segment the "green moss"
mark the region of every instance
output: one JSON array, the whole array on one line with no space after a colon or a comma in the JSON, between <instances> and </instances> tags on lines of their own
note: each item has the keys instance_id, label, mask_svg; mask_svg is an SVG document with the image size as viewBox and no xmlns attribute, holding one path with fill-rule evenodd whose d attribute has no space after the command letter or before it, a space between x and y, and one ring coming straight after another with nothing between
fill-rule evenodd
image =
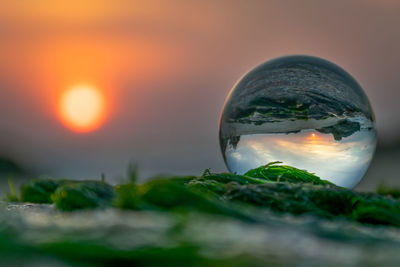
<instances>
[{"instance_id":1,"label":"green moss","mask_svg":"<svg viewBox=\"0 0 400 267\"><path fill-rule=\"evenodd\" d=\"M78 209L82 209L104 207L110 206L115 194L113 187L103 182L91 181L84 181L82 182L71 182L65 183L57 188L52 196L51 194L51 199L55 204L58 209L66 211L70 211Z\"/></svg>"},{"instance_id":2,"label":"green moss","mask_svg":"<svg viewBox=\"0 0 400 267\"><path fill-rule=\"evenodd\" d=\"M135 184L127 184L123 185L120 185L116 186L116 197L113 204L117 207L123 209L134 210L138 210L142 209L143 205L138 192L137 187Z\"/></svg>"},{"instance_id":3,"label":"green moss","mask_svg":"<svg viewBox=\"0 0 400 267\"><path fill-rule=\"evenodd\" d=\"M252 170L243 175L224 173L213 173L206 169L201 176L171 177L160 177L138 185L135 167L129 169L127 183L113 187L103 181L56 181L49 179L34 179L23 185L21 191L24 201L43 203L54 203L54 208L60 211L71 211L83 209L111 208L97 213L94 221L92 211L67 214L51 213L49 205L34 205L12 204L6 213L12 214L8 220L5 215L0 222L0 265L9 266L7 259L24 259L30 266L39 255L39 265L52 259L72 266L137 265L181 265L196 266L200 265L215 266L249 266L282 265L287 260L289 266L298 264L299 245L288 252L281 253L284 244L285 250L293 238L308 240L315 249L315 255L308 256L305 265L313 264L319 255L319 249L328 243L359 249L368 248L363 255L375 254L369 250L381 252L394 243L386 237L394 234L400 226L400 201L396 199L397 191L381 186L377 193L359 193L336 186L302 170L274 162ZM18 216L32 215L32 211L45 216L39 221L22 219ZM16 191L10 193L18 199ZM86 224L84 228L79 227L81 222ZM71 228L71 223L78 226ZM325 263L324 257L320 263Z\"/></svg>"},{"instance_id":4,"label":"green moss","mask_svg":"<svg viewBox=\"0 0 400 267\"><path fill-rule=\"evenodd\" d=\"M243 175L255 178L260 178L264 179L268 181L287 182L296 183L302 182L303 183L311 183L317 185L334 185L330 182L325 180L321 180L320 178L315 175L303 170L298 169L290 166L282 165L276 165L283 162L275 161L277 162L271 162L264 166L261 166L257 168L250 170Z\"/></svg>"},{"instance_id":5,"label":"green moss","mask_svg":"<svg viewBox=\"0 0 400 267\"><path fill-rule=\"evenodd\" d=\"M374 224L382 224L400 226L400 203L392 199L382 197L372 194L362 194L338 187L326 186L315 186L308 184L299 184L277 183L275 184L266 184L257 186L251 185L232 187L224 194L224 197L230 200L234 200L267 208L278 212L296 214L311 214L330 219L345 218L363 223Z\"/></svg>"},{"instance_id":6,"label":"green moss","mask_svg":"<svg viewBox=\"0 0 400 267\"><path fill-rule=\"evenodd\" d=\"M61 181L49 179L45 179L37 178L38 179L33 179L22 185L20 189L21 193L21 201L25 202L40 203L52 203L51 195L55 192L58 187L64 183L64 181Z\"/></svg>"},{"instance_id":7,"label":"green moss","mask_svg":"<svg viewBox=\"0 0 400 267\"><path fill-rule=\"evenodd\" d=\"M265 179L261 179L257 177L253 177L245 175L241 175L228 173L221 173L219 174L211 173L210 172L203 176L203 178L210 180L214 180L223 183L236 182L240 184L263 184L268 182L269 181Z\"/></svg>"},{"instance_id":8,"label":"green moss","mask_svg":"<svg viewBox=\"0 0 400 267\"><path fill-rule=\"evenodd\" d=\"M193 187L193 183L197 179L194 177L190 178L186 177L181 178L157 179L138 186L131 184L122 185L117 187L117 195L113 206L124 209L143 210L164 211L184 213L195 211L199 212L231 216L248 220L252 219L244 214L241 210L237 209L225 201L219 198L219 195L212 193L213 188L207 191L201 191ZM217 187L217 181L212 185Z\"/></svg>"},{"instance_id":9,"label":"green moss","mask_svg":"<svg viewBox=\"0 0 400 267\"><path fill-rule=\"evenodd\" d=\"M381 194L397 197L397 191L391 191L382 187L378 190L378 194L366 194L358 193L336 186L331 183L303 170L284 165L279 165L280 162L272 162L266 165L249 171L243 175L224 173L215 174L207 170L199 177L190 176L182 177L158 178L140 185L136 185L136 170L131 168L130 182L113 187L104 182L94 181L58 181L47 179L35 179L21 186L21 200L36 203L55 203L56 208L63 211L104 207L114 207L122 209L143 210L186 213L192 211L230 216L244 220L254 220L258 217L248 213L249 209L261 214L264 209L280 213L301 214L308 214L333 220L339 218L371 224L380 224L400 226L400 202L394 198L386 197Z\"/></svg>"}]
</instances>

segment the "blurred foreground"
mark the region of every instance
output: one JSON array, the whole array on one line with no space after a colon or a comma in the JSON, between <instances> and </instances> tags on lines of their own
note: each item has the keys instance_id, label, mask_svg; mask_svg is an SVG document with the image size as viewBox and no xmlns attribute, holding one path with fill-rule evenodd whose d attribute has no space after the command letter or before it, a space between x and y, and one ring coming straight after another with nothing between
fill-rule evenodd
<instances>
[{"instance_id":1,"label":"blurred foreground","mask_svg":"<svg viewBox=\"0 0 400 267\"><path fill-rule=\"evenodd\" d=\"M224 266L263 266L267 265L300 266L375 265L396 266L400 260L398 252L400 248L400 202L397 198L400 193L389 188L381 188L379 194L359 193L336 186L302 170L275 163L271 163L240 175L222 173L216 174L206 170L201 177L189 176L154 179L140 185L136 183L136 173L131 169L128 182L112 187L104 181L82 181L38 179L25 183L17 193L15 189L8 195L9 202L0 203L0 265L13 266L73 266L131 264L147 265Z\"/></svg>"}]
</instances>

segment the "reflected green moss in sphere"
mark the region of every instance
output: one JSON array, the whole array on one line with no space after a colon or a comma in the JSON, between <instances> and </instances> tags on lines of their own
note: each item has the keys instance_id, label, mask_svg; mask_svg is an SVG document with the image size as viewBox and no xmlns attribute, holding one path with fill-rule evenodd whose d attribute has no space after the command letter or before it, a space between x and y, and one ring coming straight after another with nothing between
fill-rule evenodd
<instances>
[{"instance_id":1,"label":"reflected green moss in sphere","mask_svg":"<svg viewBox=\"0 0 400 267\"><path fill-rule=\"evenodd\" d=\"M340 67L323 59L310 56L295 55L277 58L256 67L243 76L235 85L227 97L220 120L219 137L222 154L229 170L242 174L249 170L273 161L281 161L285 164L309 171L324 179L343 187L352 188L362 179L372 159L376 144L376 132L374 115L368 99L362 88L353 77Z\"/></svg>"}]
</instances>

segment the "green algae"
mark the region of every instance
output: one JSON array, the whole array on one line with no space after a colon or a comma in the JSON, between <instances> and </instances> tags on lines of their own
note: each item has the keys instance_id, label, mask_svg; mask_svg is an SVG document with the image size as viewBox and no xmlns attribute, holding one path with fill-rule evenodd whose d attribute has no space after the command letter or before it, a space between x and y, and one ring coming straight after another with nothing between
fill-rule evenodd
<instances>
[{"instance_id":1,"label":"green algae","mask_svg":"<svg viewBox=\"0 0 400 267\"><path fill-rule=\"evenodd\" d=\"M38 179L33 179L22 185L20 189L21 200L22 202L43 203L52 203L53 201L51 197L58 187L65 183L62 181L45 178L36 178Z\"/></svg>"},{"instance_id":2,"label":"green algae","mask_svg":"<svg viewBox=\"0 0 400 267\"><path fill-rule=\"evenodd\" d=\"M65 183L57 188L51 196L51 199L59 210L70 211L78 209L86 209L104 207L108 207L111 203L114 198L115 193L113 187L109 185L104 182L92 181L86 181L84 182L71 182Z\"/></svg>"},{"instance_id":3,"label":"green algae","mask_svg":"<svg viewBox=\"0 0 400 267\"><path fill-rule=\"evenodd\" d=\"M36 203L54 203L56 208L62 211L114 207L121 209L161 211L182 213L192 211L229 216L245 220L257 220L256 216L252 216L247 211L251 209L267 210L278 213L285 213L297 215L307 214L332 220L340 218L361 223L400 226L400 202L392 197L382 196L383 189L378 190L378 194L359 193L336 186L329 182L321 179L315 175L293 167L279 164L281 162L272 162L266 165L253 169L242 175L227 173L212 173L208 169L199 177L192 176L180 177L157 178L142 184L136 184L137 168L131 166L128 172L129 180L126 184L111 186L104 181L80 181L41 179L34 179L21 186L21 201Z\"/></svg>"},{"instance_id":4,"label":"green algae","mask_svg":"<svg viewBox=\"0 0 400 267\"><path fill-rule=\"evenodd\" d=\"M62 266L155 265L175 266L184 264L188 266L232 266L299 265L299 259L303 259L303 265L326 265L335 266L344 259L351 263L379 265L391 264L400 260L397 252L400 247L400 237L387 238L397 234L400 223L400 201L396 199L396 191L381 187L377 193L360 193L336 186L302 170L274 162L252 170L243 175L224 173L212 173L208 168L201 176L161 177L139 184L137 180L137 167L131 166L128 170L126 183L114 186L108 184L103 176L101 181L81 181L42 179L33 179L22 185L19 198L15 189L10 195L15 197L8 200L20 202L15 204L9 202L7 209L14 216L0 216L0 265L13 266L29 266L35 262L37 267L46 262L57 263ZM342 258L330 254L332 243L339 252L343 246L350 252ZM313 249L291 241L293 237L306 241ZM26 264L14 263L21 258L25 260ZM15 209L20 209L21 217L16 216ZM375 258L374 253L388 256ZM25 202L53 204L31 204Z\"/></svg>"},{"instance_id":5,"label":"green algae","mask_svg":"<svg viewBox=\"0 0 400 267\"><path fill-rule=\"evenodd\" d=\"M311 183L317 185L333 185L331 182L321 179L317 176L306 171L295 168L290 166L282 165L276 165L283 162L278 161L274 162L271 162L264 166L261 166L257 168L250 170L243 175L248 176L255 178L263 178L269 181L281 182L302 183Z\"/></svg>"}]
</instances>

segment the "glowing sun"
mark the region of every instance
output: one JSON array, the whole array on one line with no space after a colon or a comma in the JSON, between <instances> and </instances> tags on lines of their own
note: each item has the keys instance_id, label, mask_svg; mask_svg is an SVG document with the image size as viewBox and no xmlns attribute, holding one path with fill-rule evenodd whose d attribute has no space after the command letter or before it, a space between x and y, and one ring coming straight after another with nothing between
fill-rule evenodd
<instances>
[{"instance_id":1,"label":"glowing sun","mask_svg":"<svg viewBox=\"0 0 400 267\"><path fill-rule=\"evenodd\" d=\"M71 129L77 132L89 132L94 130L102 124L105 116L106 104L104 96L101 91L94 87L89 85L80 85L69 88L61 95L59 103L59 111L62 122Z\"/></svg>"}]
</instances>

